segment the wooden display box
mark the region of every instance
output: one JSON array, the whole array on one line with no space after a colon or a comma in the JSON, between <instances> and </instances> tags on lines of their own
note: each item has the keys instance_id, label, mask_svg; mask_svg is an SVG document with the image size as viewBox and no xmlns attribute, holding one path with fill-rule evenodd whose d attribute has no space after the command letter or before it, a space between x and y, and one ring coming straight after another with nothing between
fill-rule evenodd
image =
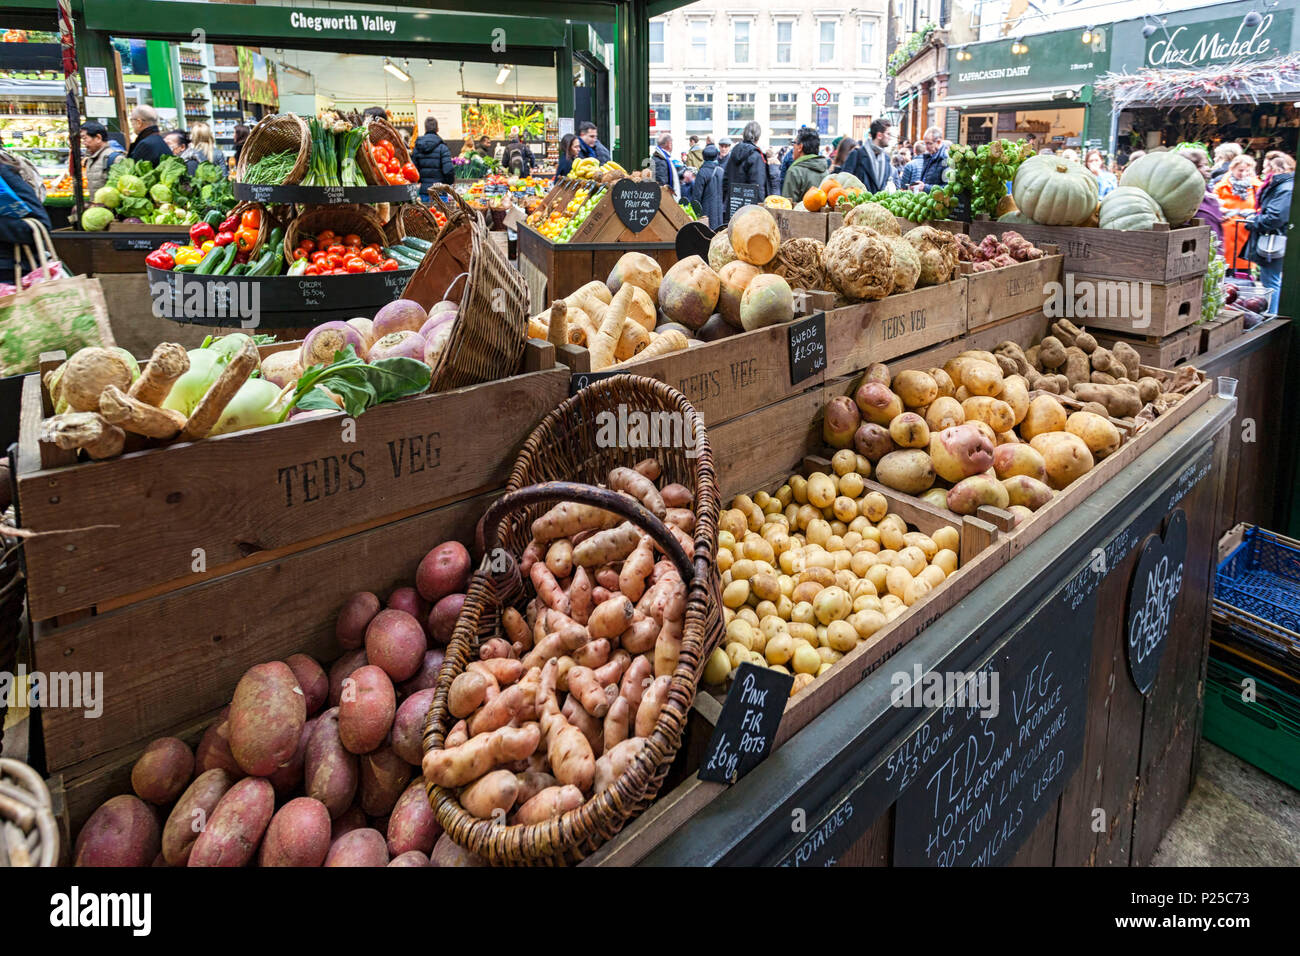
<instances>
[{"instance_id":1,"label":"wooden display box","mask_svg":"<svg viewBox=\"0 0 1300 956\"><path fill-rule=\"evenodd\" d=\"M21 526L40 532L25 547L29 610L34 624L37 668L104 672L104 719L88 721L73 709L47 709L43 721L48 768L55 771L140 742L225 704L246 667L300 650L328 658L337 606L352 590L385 590L411 581L416 563L433 544L451 535L465 539L508 475L521 444L544 414L567 397L569 370L554 366L554 349L546 343L530 344L531 371L506 380L376 406L354 420L339 416L288 423L191 443L131 452L113 460L62 464L68 454L36 441L45 399L36 375L25 381L16 480Z\"/></svg>"},{"instance_id":2,"label":"wooden display box","mask_svg":"<svg viewBox=\"0 0 1300 956\"><path fill-rule=\"evenodd\" d=\"M101 232L86 232L69 228L56 230L51 233L57 255L73 273L81 275L98 274L144 273L146 269L145 257L167 240L181 244L188 243L188 227L172 227L143 224L115 223L110 230Z\"/></svg>"},{"instance_id":3,"label":"wooden display box","mask_svg":"<svg viewBox=\"0 0 1300 956\"><path fill-rule=\"evenodd\" d=\"M831 233L843 225L843 213L827 210L812 212L801 208L787 209L766 207L777 221L782 242L795 238L811 238L825 243Z\"/></svg>"},{"instance_id":4,"label":"wooden display box","mask_svg":"<svg viewBox=\"0 0 1300 956\"><path fill-rule=\"evenodd\" d=\"M1201 352L1201 331L1196 328L1188 328L1163 337L1123 335L1117 333L1097 331L1095 336L1101 345L1108 347L1122 341L1133 347L1138 353L1143 364L1158 368L1170 369L1182 364Z\"/></svg>"},{"instance_id":5,"label":"wooden display box","mask_svg":"<svg viewBox=\"0 0 1300 956\"><path fill-rule=\"evenodd\" d=\"M1158 224L1150 230L1124 231L1095 228L1012 224L982 219L970 223L969 235L977 243L988 234L999 235L1012 229L1036 244L1056 243L1064 257L1064 271L1114 279L1125 279L1170 284L1189 277L1203 275L1208 265L1210 229L1196 220L1191 224L1173 230L1166 224Z\"/></svg>"},{"instance_id":6,"label":"wooden display box","mask_svg":"<svg viewBox=\"0 0 1300 956\"><path fill-rule=\"evenodd\" d=\"M1013 316L1042 309L1048 297L1048 283L1062 281L1064 259L1055 245L1048 243L1042 248L1045 254L1042 258L988 271L974 272L972 263L961 263L967 289L967 330L973 331Z\"/></svg>"},{"instance_id":7,"label":"wooden display box","mask_svg":"<svg viewBox=\"0 0 1300 956\"><path fill-rule=\"evenodd\" d=\"M563 298L594 279L604 280L621 257L628 252L642 252L656 260L665 273L677 262L675 240L635 240L595 243L553 243L530 226L521 223L518 228L518 267L525 279L529 294L529 313L536 315L547 309L555 298Z\"/></svg>"},{"instance_id":8,"label":"wooden display box","mask_svg":"<svg viewBox=\"0 0 1300 956\"><path fill-rule=\"evenodd\" d=\"M968 303L966 279L960 276L950 282L934 286L921 286L909 292L890 295L883 299L853 304L827 312L827 334L829 349L827 376L831 378L864 369L873 362L884 362L965 334L968 323L967 311Z\"/></svg>"},{"instance_id":9,"label":"wooden display box","mask_svg":"<svg viewBox=\"0 0 1300 956\"><path fill-rule=\"evenodd\" d=\"M1133 294L1142 295L1141 287L1134 289L1126 283L1118 283L1100 276L1075 274L1073 278L1076 297L1084 282L1092 284L1094 300L1099 306L1095 311L1121 312L1075 319L1076 323L1095 331L1101 329L1156 338L1170 335L1199 321L1200 317L1204 274L1200 273L1170 284L1146 283L1150 295L1148 325L1139 329L1135 327L1134 309L1130 301ZM1100 308L1101 301L1108 303L1104 310Z\"/></svg>"},{"instance_id":10,"label":"wooden display box","mask_svg":"<svg viewBox=\"0 0 1300 956\"><path fill-rule=\"evenodd\" d=\"M1199 353L1213 352L1244 333L1244 312L1228 307L1223 309L1210 322L1199 325L1201 339Z\"/></svg>"}]
</instances>

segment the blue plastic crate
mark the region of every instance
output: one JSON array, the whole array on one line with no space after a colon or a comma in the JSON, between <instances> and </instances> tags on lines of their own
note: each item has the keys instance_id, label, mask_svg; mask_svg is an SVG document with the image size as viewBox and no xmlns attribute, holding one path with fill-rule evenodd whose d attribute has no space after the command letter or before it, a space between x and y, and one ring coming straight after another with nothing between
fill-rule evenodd
<instances>
[{"instance_id":1,"label":"blue plastic crate","mask_svg":"<svg viewBox=\"0 0 1300 956\"><path fill-rule=\"evenodd\" d=\"M1234 609L1253 616L1256 621L1234 620L1228 612L1229 623L1237 633L1268 648L1275 653L1300 657L1300 543L1258 527L1251 527L1245 533L1244 539L1217 567L1214 599Z\"/></svg>"}]
</instances>

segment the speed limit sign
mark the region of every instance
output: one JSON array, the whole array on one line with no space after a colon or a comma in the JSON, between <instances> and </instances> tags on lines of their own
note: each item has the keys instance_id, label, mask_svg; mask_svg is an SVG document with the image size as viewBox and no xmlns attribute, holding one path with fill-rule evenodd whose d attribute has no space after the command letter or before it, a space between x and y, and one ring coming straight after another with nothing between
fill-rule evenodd
<instances>
[{"instance_id":1,"label":"speed limit sign","mask_svg":"<svg viewBox=\"0 0 1300 956\"><path fill-rule=\"evenodd\" d=\"M813 101L815 105L820 106L828 105L830 101L830 93L828 89L824 87L817 88L813 95Z\"/></svg>"}]
</instances>

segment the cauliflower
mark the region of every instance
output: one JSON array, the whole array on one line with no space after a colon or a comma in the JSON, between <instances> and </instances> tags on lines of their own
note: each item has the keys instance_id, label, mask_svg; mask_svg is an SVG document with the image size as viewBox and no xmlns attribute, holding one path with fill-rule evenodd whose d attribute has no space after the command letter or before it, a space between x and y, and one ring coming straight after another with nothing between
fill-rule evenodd
<instances>
[{"instance_id":1,"label":"cauliflower","mask_svg":"<svg viewBox=\"0 0 1300 956\"><path fill-rule=\"evenodd\" d=\"M920 256L920 269L919 284L924 285L940 284L949 281L958 269L958 243L951 234L933 227L922 225L910 230L904 237L914 248Z\"/></svg>"},{"instance_id":2,"label":"cauliflower","mask_svg":"<svg viewBox=\"0 0 1300 956\"><path fill-rule=\"evenodd\" d=\"M884 298L893 290L894 273L893 256L889 246L873 228L847 225L833 232L823 251L823 264L837 289L848 297L859 300Z\"/></svg>"}]
</instances>

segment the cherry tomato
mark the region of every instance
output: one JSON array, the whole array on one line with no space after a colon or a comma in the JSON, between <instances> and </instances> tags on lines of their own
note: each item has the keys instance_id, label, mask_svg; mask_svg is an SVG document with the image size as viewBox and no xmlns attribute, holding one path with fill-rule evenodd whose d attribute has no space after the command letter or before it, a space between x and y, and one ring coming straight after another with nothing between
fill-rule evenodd
<instances>
[{"instance_id":1,"label":"cherry tomato","mask_svg":"<svg viewBox=\"0 0 1300 956\"><path fill-rule=\"evenodd\" d=\"M365 271L366 263L359 257L354 256L346 260L345 266L348 273L359 273Z\"/></svg>"},{"instance_id":2,"label":"cherry tomato","mask_svg":"<svg viewBox=\"0 0 1300 956\"><path fill-rule=\"evenodd\" d=\"M298 245L298 248L306 250L308 252L315 250L315 243L312 239L308 238L300 241Z\"/></svg>"},{"instance_id":3,"label":"cherry tomato","mask_svg":"<svg viewBox=\"0 0 1300 956\"><path fill-rule=\"evenodd\" d=\"M346 246L359 246L361 242L359 235L355 234L347 234L343 239L343 244Z\"/></svg>"},{"instance_id":4,"label":"cherry tomato","mask_svg":"<svg viewBox=\"0 0 1300 956\"><path fill-rule=\"evenodd\" d=\"M310 252L300 247L294 250L291 257L292 261L297 261L308 257Z\"/></svg>"},{"instance_id":5,"label":"cherry tomato","mask_svg":"<svg viewBox=\"0 0 1300 956\"><path fill-rule=\"evenodd\" d=\"M401 167L401 172L403 176L408 183L414 183L419 181L419 173L414 164L408 162Z\"/></svg>"},{"instance_id":6,"label":"cherry tomato","mask_svg":"<svg viewBox=\"0 0 1300 956\"><path fill-rule=\"evenodd\" d=\"M394 271L399 269L399 265L396 260L390 258L382 260L379 264L379 269L382 271Z\"/></svg>"},{"instance_id":7,"label":"cherry tomato","mask_svg":"<svg viewBox=\"0 0 1300 956\"><path fill-rule=\"evenodd\" d=\"M310 254L310 261L315 265L319 265L326 262L328 258L327 252L322 251L316 251Z\"/></svg>"},{"instance_id":8,"label":"cherry tomato","mask_svg":"<svg viewBox=\"0 0 1300 956\"><path fill-rule=\"evenodd\" d=\"M360 257L364 262L371 264L376 264L380 262L382 258L378 250L369 246L361 250Z\"/></svg>"}]
</instances>

